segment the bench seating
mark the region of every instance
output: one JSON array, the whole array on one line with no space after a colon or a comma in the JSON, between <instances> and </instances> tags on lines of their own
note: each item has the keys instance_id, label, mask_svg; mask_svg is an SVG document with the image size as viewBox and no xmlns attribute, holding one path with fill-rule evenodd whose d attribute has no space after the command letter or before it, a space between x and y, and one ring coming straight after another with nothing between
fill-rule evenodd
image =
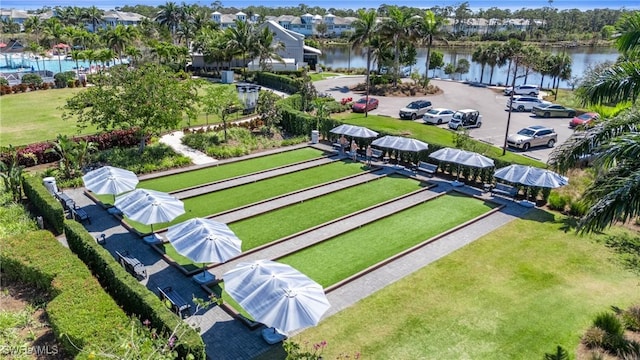
<instances>
[{"instance_id":1,"label":"bench seating","mask_svg":"<svg viewBox=\"0 0 640 360\"><path fill-rule=\"evenodd\" d=\"M496 183L496 185L491 189L491 193L495 195L496 194L510 197L515 198L518 192L517 188L506 184L500 183Z\"/></svg>"},{"instance_id":2,"label":"bench seating","mask_svg":"<svg viewBox=\"0 0 640 360\"><path fill-rule=\"evenodd\" d=\"M87 220L90 225L91 221L89 216L85 210L80 208L78 208L74 203L74 207L70 209L72 217L72 218L79 222L81 222Z\"/></svg>"},{"instance_id":3,"label":"bench seating","mask_svg":"<svg viewBox=\"0 0 640 360\"><path fill-rule=\"evenodd\" d=\"M384 154L382 150L372 148L372 160L380 161L383 157Z\"/></svg>"},{"instance_id":4,"label":"bench seating","mask_svg":"<svg viewBox=\"0 0 640 360\"><path fill-rule=\"evenodd\" d=\"M147 277L146 267L136 258L130 255L126 251L122 253L116 251L116 255L119 263L132 275L138 279L143 279Z\"/></svg>"},{"instance_id":5,"label":"bench seating","mask_svg":"<svg viewBox=\"0 0 640 360\"><path fill-rule=\"evenodd\" d=\"M433 176L437 170L438 166L438 165L433 164L421 161L419 161L418 165L416 168L417 171L420 171L425 173L430 176Z\"/></svg>"},{"instance_id":6,"label":"bench seating","mask_svg":"<svg viewBox=\"0 0 640 360\"><path fill-rule=\"evenodd\" d=\"M190 315L191 305L181 296L170 287L161 288L157 286L158 294L159 298L164 301L166 300L171 303L171 308L176 314L182 318Z\"/></svg>"}]
</instances>

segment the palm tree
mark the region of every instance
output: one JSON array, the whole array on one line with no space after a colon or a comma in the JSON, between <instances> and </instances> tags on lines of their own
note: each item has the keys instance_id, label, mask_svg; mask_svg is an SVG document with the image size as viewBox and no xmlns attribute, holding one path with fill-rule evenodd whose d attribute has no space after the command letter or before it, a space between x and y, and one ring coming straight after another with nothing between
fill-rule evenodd
<instances>
[{"instance_id":1,"label":"palm tree","mask_svg":"<svg viewBox=\"0 0 640 360\"><path fill-rule=\"evenodd\" d=\"M43 48L36 42L30 42L25 48L26 52L31 52L35 57L38 70L39 72L40 70L40 63L39 63L37 55L39 55L43 50Z\"/></svg>"},{"instance_id":2,"label":"palm tree","mask_svg":"<svg viewBox=\"0 0 640 360\"><path fill-rule=\"evenodd\" d=\"M494 72L496 66L503 66L507 60L503 56L501 44L493 42L489 44L487 51L487 65L489 65L491 69L490 74L489 84L492 84L492 80Z\"/></svg>"},{"instance_id":3,"label":"palm tree","mask_svg":"<svg viewBox=\"0 0 640 360\"><path fill-rule=\"evenodd\" d=\"M40 17L35 15L29 17L25 20L24 27L26 33L34 33L35 35L35 42L39 44L40 38L40 33L42 32L43 28L43 23Z\"/></svg>"},{"instance_id":4,"label":"palm tree","mask_svg":"<svg viewBox=\"0 0 640 360\"><path fill-rule=\"evenodd\" d=\"M98 58L98 52L92 49L82 50L82 58L88 61L89 65L89 69L91 70L91 69L93 62L97 62Z\"/></svg>"},{"instance_id":5,"label":"palm tree","mask_svg":"<svg viewBox=\"0 0 640 360\"><path fill-rule=\"evenodd\" d=\"M472 54L472 61L482 64L481 65L480 84L481 82L482 84L483 80L484 69L487 64L489 60L488 46L483 44L479 45L478 45Z\"/></svg>"},{"instance_id":6,"label":"palm tree","mask_svg":"<svg viewBox=\"0 0 640 360\"><path fill-rule=\"evenodd\" d=\"M415 37L414 26L416 19L411 16L409 12L401 10L398 6L392 6L388 8L389 16L380 25L380 33L392 42L394 46L394 86L397 86L399 72L400 66L399 62L400 56L400 47L402 43Z\"/></svg>"},{"instance_id":7,"label":"palm tree","mask_svg":"<svg viewBox=\"0 0 640 360\"><path fill-rule=\"evenodd\" d=\"M261 69L264 71L271 67L271 62L267 63L267 59L268 60L274 59L280 62L284 62L282 58L277 52L285 48L284 44L280 41L274 42L274 34L266 25L262 31L257 34L256 51L255 51L258 58Z\"/></svg>"},{"instance_id":8,"label":"palm tree","mask_svg":"<svg viewBox=\"0 0 640 360\"><path fill-rule=\"evenodd\" d=\"M247 65L247 56L254 46L254 33L252 24L247 21L235 20L235 26L227 28L225 32L228 40L227 47L233 51L235 55L240 55L242 59L242 64L245 81L247 75L245 70Z\"/></svg>"},{"instance_id":9,"label":"palm tree","mask_svg":"<svg viewBox=\"0 0 640 360\"><path fill-rule=\"evenodd\" d=\"M592 157L598 176L585 192L583 198L590 210L579 220L578 227L579 232L593 232L600 231L618 221L625 222L640 215L640 134L636 131L640 126L640 109L634 107L611 119L605 121L599 126L594 127L585 132L576 133L550 155L549 165L560 172L565 172L586 156ZM596 71L585 79L577 91L586 104L615 104L622 101L630 101L635 103L640 93L640 75L637 70L640 66L638 55L640 48L640 11L621 18L617 26L621 34L617 41L617 48L626 56L613 65Z\"/></svg>"},{"instance_id":10,"label":"palm tree","mask_svg":"<svg viewBox=\"0 0 640 360\"><path fill-rule=\"evenodd\" d=\"M124 54L130 59L130 63L134 65L136 64L138 59L142 56L142 52L141 51L138 47L132 46L127 46L124 51Z\"/></svg>"},{"instance_id":11,"label":"palm tree","mask_svg":"<svg viewBox=\"0 0 640 360\"><path fill-rule=\"evenodd\" d=\"M84 19L92 24L91 32L96 32L97 30L98 23L102 22L104 14L104 11L99 9L95 6L91 6L91 7L85 9L84 18Z\"/></svg>"},{"instance_id":12,"label":"palm tree","mask_svg":"<svg viewBox=\"0 0 640 360\"><path fill-rule=\"evenodd\" d=\"M521 48L522 48L522 44L519 40L515 39L511 39L507 42L502 44L501 54L503 59L507 59L508 63L507 76L505 84L510 84L509 79L511 72L511 68L513 61L514 56L519 53Z\"/></svg>"},{"instance_id":13,"label":"palm tree","mask_svg":"<svg viewBox=\"0 0 640 360\"><path fill-rule=\"evenodd\" d=\"M371 65L371 41L372 37L376 31L377 25L376 21L377 17L376 11L371 9L369 10L359 9L357 13L357 18L353 23L354 32L350 39L352 43L352 47L355 49L364 46L367 50L367 64L365 78L366 98L368 103ZM365 107L365 118L368 114Z\"/></svg>"},{"instance_id":14,"label":"palm tree","mask_svg":"<svg viewBox=\"0 0 640 360\"><path fill-rule=\"evenodd\" d=\"M137 36L137 31L135 27L131 26L118 25L114 28L109 30L106 34L106 44L117 53L120 60L121 65L122 63L122 54L126 47L132 43Z\"/></svg>"},{"instance_id":15,"label":"palm tree","mask_svg":"<svg viewBox=\"0 0 640 360\"><path fill-rule=\"evenodd\" d=\"M64 26L60 22L57 18L51 18L46 20L44 24L43 32L50 44L50 47L52 47L56 44L62 41L65 36L66 31ZM58 53L59 72L62 72L60 55Z\"/></svg>"},{"instance_id":16,"label":"palm tree","mask_svg":"<svg viewBox=\"0 0 640 360\"><path fill-rule=\"evenodd\" d=\"M417 23L416 34L421 43L427 47L427 52L425 64L425 79L424 86L428 85L428 71L430 62L432 45L434 38L444 40L443 34L441 28L445 24L445 20L437 15L431 10L426 10L423 15Z\"/></svg>"},{"instance_id":17,"label":"palm tree","mask_svg":"<svg viewBox=\"0 0 640 360\"><path fill-rule=\"evenodd\" d=\"M159 5L158 8L160 9L157 13L155 20L162 25L168 27L173 38L180 23L180 15L181 11L179 6L173 2L168 2L163 5Z\"/></svg>"}]
</instances>

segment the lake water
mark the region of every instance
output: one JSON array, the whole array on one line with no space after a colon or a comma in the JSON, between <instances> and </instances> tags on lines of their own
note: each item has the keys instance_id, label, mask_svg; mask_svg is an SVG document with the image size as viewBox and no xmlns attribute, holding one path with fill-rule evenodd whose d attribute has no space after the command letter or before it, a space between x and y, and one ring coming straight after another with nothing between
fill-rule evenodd
<instances>
[{"instance_id":1,"label":"lake water","mask_svg":"<svg viewBox=\"0 0 640 360\"><path fill-rule=\"evenodd\" d=\"M564 50L569 54L572 60L572 76L581 77L588 68L597 64L615 61L619 55L616 49L599 47L597 48L582 47L578 48L568 48ZM322 53L318 63L334 68L366 68L366 54L353 50L346 47L331 47L321 48ZM480 81L481 65L471 61L472 48L435 48L444 54L444 63L454 63L463 58L467 59L471 65L470 70L466 75L455 74L456 79L475 81ZM494 68L492 83L497 84L506 82L508 65ZM424 74L426 55L426 49L418 49L417 62L413 68L417 68L420 74ZM539 73L530 73L526 80L527 83L540 85L541 77ZM483 78L483 83L488 83L491 70L489 66L485 66ZM435 77L451 78L440 69L435 69ZM552 80L549 76L545 76L543 87L550 87ZM570 84L563 80L560 84L560 88L571 88ZM554 48L549 50L553 53L563 52L563 49ZM518 78L515 84L521 84L525 82L525 78ZM429 76L434 78L434 70L429 70ZM377 69L376 65L372 63L372 69ZM509 83L513 77L513 68L512 70Z\"/></svg>"}]
</instances>

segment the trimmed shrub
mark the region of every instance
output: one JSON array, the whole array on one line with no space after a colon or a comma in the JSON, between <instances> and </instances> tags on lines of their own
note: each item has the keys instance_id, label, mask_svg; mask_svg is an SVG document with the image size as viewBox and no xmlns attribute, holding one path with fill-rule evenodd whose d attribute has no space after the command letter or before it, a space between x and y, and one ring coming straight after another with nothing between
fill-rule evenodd
<instances>
[{"instance_id":1,"label":"trimmed shrub","mask_svg":"<svg viewBox=\"0 0 640 360\"><path fill-rule=\"evenodd\" d=\"M256 75L255 80L258 84L274 89L292 94L296 93L300 90L301 86L301 82L288 76L275 74L266 72L257 72Z\"/></svg>"},{"instance_id":2,"label":"trimmed shrub","mask_svg":"<svg viewBox=\"0 0 640 360\"><path fill-rule=\"evenodd\" d=\"M39 87L43 82L42 78L37 74L26 74L22 77L21 81L23 84L32 85Z\"/></svg>"},{"instance_id":3,"label":"trimmed shrub","mask_svg":"<svg viewBox=\"0 0 640 360\"><path fill-rule=\"evenodd\" d=\"M67 72L63 72L55 74L54 77L55 86L58 88L64 88L68 85L70 80L74 81L76 74L74 71L65 71Z\"/></svg>"},{"instance_id":4,"label":"trimmed shrub","mask_svg":"<svg viewBox=\"0 0 640 360\"><path fill-rule=\"evenodd\" d=\"M549 195L548 198L548 205L550 209L560 211L562 212L565 211L567 205L570 200L568 196L563 195L557 192L552 191Z\"/></svg>"},{"instance_id":5,"label":"trimmed shrub","mask_svg":"<svg viewBox=\"0 0 640 360\"><path fill-rule=\"evenodd\" d=\"M64 247L47 231L35 231L13 237L5 238L0 249L0 261L3 277L28 283L49 294L51 299L46 306L47 315L56 337L66 353L74 356L80 354L86 356L86 352L95 349L111 348L117 340L126 336L129 320L125 314L105 291L82 262Z\"/></svg>"},{"instance_id":6,"label":"trimmed shrub","mask_svg":"<svg viewBox=\"0 0 640 360\"><path fill-rule=\"evenodd\" d=\"M587 212L589 208L587 204L583 201L578 200L580 201L572 201L569 207L569 214L573 216L580 217L584 216Z\"/></svg>"},{"instance_id":7,"label":"trimmed shrub","mask_svg":"<svg viewBox=\"0 0 640 360\"><path fill-rule=\"evenodd\" d=\"M95 276L118 304L127 312L137 316L141 319L147 319L151 321L152 327L156 328L162 333L170 333L180 325L184 325L181 319L169 310L163 302L153 293L127 273L106 249L96 243L95 239L90 235L82 225L75 221L67 220L64 225L65 235L70 248L93 272ZM194 359L205 359L204 344L199 334L190 327L184 326L175 348L181 358L185 358L189 355L193 355Z\"/></svg>"},{"instance_id":8,"label":"trimmed shrub","mask_svg":"<svg viewBox=\"0 0 640 360\"><path fill-rule=\"evenodd\" d=\"M65 215L62 206L45 187L41 178L33 176L25 176L23 179L23 190L30 202L47 223L52 227L56 234L60 234L63 232Z\"/></svg>"}]
</instances>

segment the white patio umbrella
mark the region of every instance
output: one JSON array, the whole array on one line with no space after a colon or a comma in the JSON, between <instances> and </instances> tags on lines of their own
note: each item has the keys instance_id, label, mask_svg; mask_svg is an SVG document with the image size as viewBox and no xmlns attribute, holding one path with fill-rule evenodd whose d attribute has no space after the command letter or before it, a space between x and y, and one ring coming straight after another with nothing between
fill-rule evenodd
<instances>
[{"instance_id":1,"label":"white patio umbrella","mask_svg":"<svg viewBox=\"0 0 640 360\"><path fill-rule=\"evenodd\" d=\"M241 253L241 241L235 234L226 224L209 219L203 218L193 218L176 225L169 227L165 235L177 252L195 262L202 263L221 263L225 262ZM199 282L207 282L209 278L204 270L201 277L193 277Z\"/></svg>"},{"instance_id":2,"label":"white patio umbrella","mask_svg":"<svg viewBox=\"0 0 640 360\"><path fill-rule=\"evenodd\" d=\"M268 260L258 260L250 262L243 262L223 275L225 291L257 321L286 334L292 331L316 325L330 306L322 287L302 273L290 266Z\"/></svg>"},{"instance_id":3,"label":"white patio umbrella","mask_svg":"<svg viewBox=\"0 0 640 360\"><path fill-rule=\"evenodd\" d=\"M378 133L365 127L358 126L346 124L342 124L330 130L331 133L349 136L359 138L374 138L378 136Z\"/></svg>"},{"instance_id":4,"label":"white patio umbrella","mask_svg":"<svg viewBox=\"0 0 640 360\"><path fill-rule=\"evenodd\" d=\"M429 149L428 148L428 144L416 139L408 138L405 137L393 136L388 135L377 139L372 142L371 145L380 147L402 151L417 152Z\"/></svg>"},{"instance_id":5,"label":"white patio umbrella","mask_svg":"<svg viewBox=\"0 0 640 360\"><path fill-rule=\"evenodd\" d=\"M496 170L494 174L495 178L501 179L511 183L520 184L525 186L551 188L557 188L568 184L568 178L560 175L550 170L515 164L510 165ZM532 202L524 201L520 203L525 206L533 206Z\"/></svg>"},{"instance_id":6,"label":"white patio umbrella","mask_svg":"<svg viewBox=\"0 0 640 360\"><path fill-rule=\"evenodd\" d=\"M453 148L446 147L433 152L428 156L440 161L454 163L458 165L457 178L452 184L454 186L461 186L465 184L459 182L460 166L467 166L479 168L495 167L493 160L487 157L477 153Z\"/></svg>"},{"instance_id":7,"label":"white patio umbrella","mask_svg":"<svg viewBox=\"0 0 640 360\"><path fill-rule=\"evenodd\" d=\"M104 195L105 194L113 194L115 199L115 195L134 190L139 181L135 173L129 170L108 166L103 166L101 168L87 172L82 178L86 188L96 194Z\"/></svg>"},{"instance_id":8,"label":"white patio umbrella","mask_svg":"<svg viewBox=\"0 0 640 360\"><path fill-rule=\"evenodd\" d=\"M184 203L176 198L166 193L145 189L137 189L123 195L117 197L114 205L126 216L130 219L146 225L150 225L153 233L153 224L167 222L172 220L185 213L184 207Z\"/></svg>"}]
</instances>

